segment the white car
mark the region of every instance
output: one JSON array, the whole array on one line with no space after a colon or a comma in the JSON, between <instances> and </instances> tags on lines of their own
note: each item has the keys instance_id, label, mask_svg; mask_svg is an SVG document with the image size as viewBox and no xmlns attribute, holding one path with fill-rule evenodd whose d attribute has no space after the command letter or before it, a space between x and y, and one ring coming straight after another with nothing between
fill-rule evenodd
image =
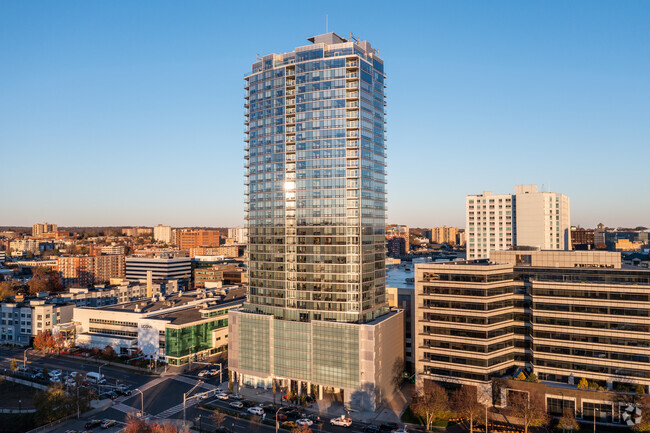
<instances>
[{"instance_id":1,"label":"white car","mask_svg":"<svg viewBox=\"0 0 650 433\"><path fill-rule=\"evenodd\" d=\"M309 419L305 418L304 418L296 420L296 423L301 426L306 426L308 427L312 425L313 423L313 421Z\"/></svg>"},{"instance_id":2,"label":"white car","mask_svg":"<svg viewBox=\"0 0 650 433\"><path fill-rule=\"evenodd\" d=\"M343 414L342 416L336 418L330 419L330 423L337 426L350 427L352 423L352 421L350 418L346 418Z\"/></svg>"},{"instance_id":3,"label":"white car","mask_svg":"<svg viewBox=\"0 0 650 433\"><path fill-rule=\"evenodd\" d=\"M217 394L217 398L224 401L229 399L229 398L228 394L224 393L219 393L221 394Z\"/></svg>"},{"instance_id":4,"label":"white car","mask_svg":"<svg viewBox=\"0 0 650 433\"><path fill-rule=\"evenodd\" d=\"M228 404L231 405L229 406L239 409L243 408L243 403L239 401L234 401Z\"/></svg>"},{"instance_id":5,"label":"white car","mask_svg":"<svg viewBox=\"0 0 650 433\"><path fill-rule=\"evenodd\" d=\"M260 415L260 416L264 414L264 412L263 408L254 406L247 409L248 412L255 415Z\"/></svg>"},{"instance_id":6,"label":"white car","mask_svg":"<svg viewBox=\"0 0 650 433\"><path fill-rule=\"evenodd\" d=\"M408 433L406 429L406 427L398 429L392 431L391 433Z\"/></svg>"},{"instance_id":7,"label":"white car","mask_svg":"<svg viewBox=\"0 0 650 433\"><path fill-rule=\"evenodd\" d=\"M203 377L209 374L209 371L205 370L203 370L198 373L198 377Z\"/></svg>"}]
</instances>

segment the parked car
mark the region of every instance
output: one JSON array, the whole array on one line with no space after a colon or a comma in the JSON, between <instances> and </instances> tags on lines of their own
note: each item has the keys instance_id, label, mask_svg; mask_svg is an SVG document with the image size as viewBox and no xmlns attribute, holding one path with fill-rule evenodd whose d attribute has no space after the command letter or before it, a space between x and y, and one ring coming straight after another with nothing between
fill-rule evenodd
<instances>
[{"instance_id":1,"label":"parked car","mask_svg":"<svg viewBox=\"0 0 650 433\"><path fill-rule=\"evenodd\" d=\"M305 426L308 427L312 425L313 423L313 421L307 418L301 418L296 421L296 425L297 424L301 426Z\"/></svg>"},{"instance_id":2,"label":"parked car","mask_svg":"<svg viewBox=\"0 0 650 433\"><path fill-rule=\"evenodd\" d=\"M370 425L365 426L363 430L364 433L379 433L380 430L378 426L372 424L368 424Z\"/></svg>"},{"instance_id":3,"label":"parked car","mask_svg":"<svg viewBox=\"0 0 650 433\"><path fill-rule=\"evenodd\" d=\"M203 377L209 374L209 371L207 370L203 370L198 373L198 377Z\"/></svg>"},{"instance_id":4,"label":"parked car","mask_svg":"<svg viewBox=\"0 0 650 433\"><path fill-rule=\"evenodd\" d=\"M255 404L254 402L250 400L244 400L246 399L240 401L243 405L243 406L247 408L255 406ZM266 413L266 410L265 411Z\"/></svg>"},{"instance_id":5,"label":"parked car","mask_svg":"<svg viewBox=\"0 0 650 433\"><path fill-rule=\"evenodd\" d=\"M379 430L382 432L391 432L399 428L399 425L396 423L388 422L390 423L384 423L380 425Z\"/></svg>"},{"instance_id":6,"label":"parked car","mask_svg":"<svg viewBox=\"0 0 650 433\"><path fill-rule=\"evenodd\" d=\"M107 429L115 425L116 423L116 421L111 419L106 419L102 422L101 427L103 429Z\"/></svg>"},{"instance_id":7,"label":"parked car","mask_svg":"<svg viewBox=\"0 0 650 433\"><path fill-rule=\"evenodd\" d=\"M219 375L219 370L217 369L211 369L213 370L209 370L209 376L212 377Z\"/></svg>"},{"instance_id":8,"label":"parked car","mask_svg":"<svg viewBox=\"0 0 650 433\"><path fill-rule=\"evenodd\" d=\"M252 414L261 416L264 412L263 408L256 406L255 406L247 409L248 412Z\"/></svg>"},{"instance_id":9,"label":"parked car","mask_svg":"<svg viewBox=\"0 0 650 433\"><path fill-rule=\"evenodd\" d=\"M293 409L294 410L285 411L283 412L286 417L291 420L296 420L302 418L302 414L300 411Z\"/></svg>"},{"instance_id":10,"label":"parked car","mask_svg":"<svg viewBox=\"0 0 650 433\"><path fill-rule=\"evenodd\" d=\"M230 403L229 402L229 406L239 409L243 408L244 406L242 402L238 401L234 401Z\"/></svg>"},{"instance_id":11,"label":"parked car","mask_svg":"<svg viewBox=\"0 0 650 433\"><path fill-rule=\"evenodd\" d=\"M352 423L352 421L350 418L346 418L345 415L341 415L340 417L334 418L329 421L333 425L346 427L350 427Z\"/></svg>"},{"instance_id":12,"label":"parked car","mask_svg":"<svg viewBox=\"0 0 650 433\"><path fill-rule=\"evenodd\" d=\"M86 429L92 429L101 425L102 423L102 421L97 419L93 419L93 420L87 422L84 427Z\"/></svg>"},{"instance_id":13,"label":"parked car","mask_svg":"<svg viewBox=\"0 0 650 433\"><path fill-rule=\"evenodd\" d=\"M319 423L321 420L319 416L314 414L311 414L305 417L315 423Z\"/></svg>"},{"instance_id":14,"label":"parked car","mask_svg":"<svg viewBox=\"0 0 650 433\"><path fill-rule=\"evenodd\" d=\"M291 430L297 427L298 426L296 422L292 421L283 421L281 425L282 428L289 429Z\"/></svg>"},{"instance_id":15,"label":"parked car","mask_svg":"<svg viewBox=\"0 0 650 433\"><path fill-rule=\"evenodd\" d=\"M406 427L402 427L404 428L400 428L393 431L393 433L408 433Z\"/></svg>"}]
</instances>

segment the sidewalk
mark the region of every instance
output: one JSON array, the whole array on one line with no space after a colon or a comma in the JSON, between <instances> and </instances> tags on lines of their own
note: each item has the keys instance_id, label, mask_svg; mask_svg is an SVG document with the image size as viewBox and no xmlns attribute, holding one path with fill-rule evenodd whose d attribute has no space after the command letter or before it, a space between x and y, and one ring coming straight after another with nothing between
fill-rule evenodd
<instances>
[{"instance_id":1,"label":"sidewalk","mask_svg":"<svg viewBox=\"0 0 650 433\"><path fill-rule=\"evenodd\" d=\"M386 422L394 422L401 423L400 418L401 414L406 407L407 400L402 391L398 391L387 404L379 407L377 411L350 411L349 416L352 420L367 423L371 423L380 424ZM328 420L346 414L344 406L342 402L328 399L326 394L322 400L318 400L303 409L304 413L319 415L324 420ZM272 391L259 388L251 388L235 385L234 391L244 398L259 403L273 404L274 400ZM288 402L281 403L281 392L276 392L275 405L288 405ZM223 390L229 393L228 383L224 382L219 386Z\"/></svg>"}]
</instances>

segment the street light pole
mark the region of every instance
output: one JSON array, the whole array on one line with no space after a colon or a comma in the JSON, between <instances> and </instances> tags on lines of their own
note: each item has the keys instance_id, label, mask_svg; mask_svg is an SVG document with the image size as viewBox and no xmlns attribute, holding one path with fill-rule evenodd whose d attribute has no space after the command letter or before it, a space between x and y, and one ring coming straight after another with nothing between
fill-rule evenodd
<instances>
[{"instance_id":1,"label":"street light pole","mask_svg":"<svg viewBox=\"0 0 650 433\"><path fill-rule=\"evenodd\" d=\"M594 407L593 414L593 432L596 433L596 411L598 411L600 410Z\"/></svg>"},{"instance_id":2,"label":"street light pole","mask_svg":"<svg viewBox=\"0 0 650 433\"><path fill-rule=\"evenodd\" d=\"M275 421L276 433L278 433L279 426L279 422L277 418L279 411L283 408L281 407L277 409L275 416Z\"/></svg>"},{"instance_id":3,"label":"street light pole","mask_svg":"<svg viewBox=\"0 0 650 433\"><path fill-rule=\"evenodd\" d=\"M137 388L133 391L139 392L141 395L141 415L143 418L144 414L144 408L143 397L143 393L140 389Z\"/></svg>"}]
</instances>

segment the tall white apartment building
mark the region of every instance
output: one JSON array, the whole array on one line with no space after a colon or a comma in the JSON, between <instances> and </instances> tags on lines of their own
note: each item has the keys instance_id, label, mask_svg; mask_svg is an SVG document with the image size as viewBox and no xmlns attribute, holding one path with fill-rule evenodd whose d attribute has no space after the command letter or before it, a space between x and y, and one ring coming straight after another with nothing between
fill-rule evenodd
<instances>
[{"instance_id":1,"label":"tall white apartment building","mask_svg":"<svg viewBox=\"0 0 650 433\"><path fill-rule=\"evenodd\" d=\"M499 195L494 195L489 191L485 191L480 195L467 195L466 200L466 254L468 259L488 258L490 251L507 249L514 244L514 214L513 195L509 194Z\"/></svg>"},{"instance_id":2,"label":"tall white apartment building","mask_svg":"<svg viewBox=\"0 0 650 433\"><path fill-rule=\"evenodd\" d=\"M241 227L237 227L228 229L228 237L234 240L238 244L246 244L248 236L248 229L245 227Z\"/></svg>"},{"instance_id":3,"label":"tall white apartment building","mask_svg":"<svg viewBox=\"0 0 650 433\"><path fill-rule=\"evenodd\" d=\"M159 241L163 243L170 244L172 240L172 231L171 226L164 226L160 224L153 228L153 233L154 241Z\"/></svg>"},{"instance_id":4,"label":"tall white apartment building","mask_svg":"<svg viewBox=\"0 0 650 433\"><path fill-rule=\"evenodd\" d=\"M466 246L468 259L488 258L490 251L506 250L513 246L526 247L533 247L543 250L571 250L570 233L570 213L569 198L563 194L551 192L539 192L536 185L515 185L515 194L494 195L487 190L480 195L467 195L466 200Z\"/></svg>"},{"instance_id":5,"label":"tall white apartment building","mask_svg":"<svg viewBox=\"0 0 650 433\"><path fill-rule=\"evenodd\" d=\"M516 225L516 245L537 247L542 250L571 250L570 213L569 199L566 195L553 192L538 192L537 185L516 185L515 189Z\"/></svg>"}]
</instances>

